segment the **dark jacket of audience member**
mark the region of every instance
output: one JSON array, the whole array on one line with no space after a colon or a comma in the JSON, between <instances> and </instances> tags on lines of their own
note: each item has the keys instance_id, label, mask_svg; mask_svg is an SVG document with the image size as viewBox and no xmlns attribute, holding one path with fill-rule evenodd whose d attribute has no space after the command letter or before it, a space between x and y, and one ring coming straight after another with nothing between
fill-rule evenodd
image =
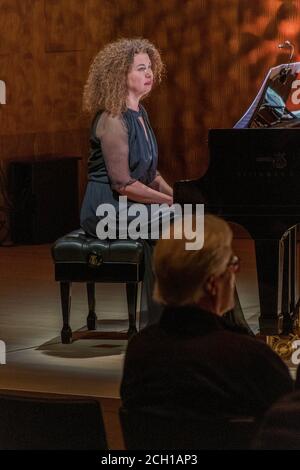
<instances>
[{"instance_id":1,"label":"dark jacket of audience member","mask_svg":"<svg viewBox=\"0 0 300 470\"><path fill-rule=\"evenodd\" d=\"M254 448L264 450L300 450L300 392L298 391L284 397L273 405L267 412L254 443Z\"/></svg>"},{"instance_id":2,"label":"dark jacket of audience member","mask_svg":"<svg viewBox=\"0 0 300 470\"><path fill-rule=\"evenodd\" d=\"M121 397L126 407L135 407L146 406L198 412L205 415L218 414L261 416L278 398L293 390L293 383L287 368L278 356L265 344L254 338L235 330L216 315L191 307L181 307L176 309L167 307L164 311L160 323L147 328L130 341L125 359L124 372L121 388Z\"/></svg>"},{"instance_id":3,"label":"dark jacket of audience member","mask_svg":"<svg viewBox=\"0 0 300 470\"><path fill-rule=\"evenodd\" d=\"M248 415L260 417L278 398L293 390L293 383L287 368L278 356L265 344L225 323L224 314L234 307L235 277L239 267L239 258L233 253L231 229L225 221L212 215L206 215L204 223L201 217L194 216L193 227L184 219L184 234L181 221L175 221L169 238L161 238L155 246L153 261L156 280L154 294L155 299L166 306L159 324L150 327L132 339L129 343L125 360L124 373L121 389L121 396L125 407L158 407L162 409L172 409L176 412L188 410L206 415ZM200 235L203 229L202 243L187 246L187 242Z\"/></svg>"}]
</instances>

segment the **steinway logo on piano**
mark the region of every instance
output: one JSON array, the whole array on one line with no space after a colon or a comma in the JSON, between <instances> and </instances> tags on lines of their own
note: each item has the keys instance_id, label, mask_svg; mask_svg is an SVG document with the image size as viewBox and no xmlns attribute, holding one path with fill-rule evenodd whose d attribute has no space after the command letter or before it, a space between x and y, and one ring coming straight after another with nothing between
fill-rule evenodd
<instances>
[{"instance_id":1,"label":"steinway logo on piano","mask_svg":"<svg viewBox=\"0 0 300 470\"><path fill-rule=\"evenodd\" d=\"M257 164L255 169L248 169L238 170L236 174L239 177L258 177L294 177L294 171L289 167L285 152L279 152L269 156L259 156L255 158L255 163Z\"/></svg>"},{"instance_id":2,"label":"steinway logo on piano","mask_svg":"<svg viewBox=\"0 0 300 470\"><path fill-rule=\"evenodd\" d=\"M288 162L286 156L287 155L283 152L278 152L272 156L266 157L257 157L256 160L257 163L270 163L273 169L283 169L287 167Z\"/></svg>"}]
</instances>

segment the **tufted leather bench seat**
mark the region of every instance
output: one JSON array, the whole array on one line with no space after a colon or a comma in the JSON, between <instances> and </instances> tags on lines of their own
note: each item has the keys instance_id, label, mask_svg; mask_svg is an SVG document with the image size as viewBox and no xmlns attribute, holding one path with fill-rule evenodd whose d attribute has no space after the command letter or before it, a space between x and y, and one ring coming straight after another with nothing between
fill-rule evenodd
<instances>
[{"instance_id":1,"label":"tufted leather bench seat","mask_svg":"<svg viewBox=\"0 0 300 470\"><path fill-rule=\"evenodd\" d=\"M55 265L55 280L60 282L61 301L63 320L63 327L61 333L62 343L70 343L72 339L72 331L70 326L71 290L72 282L84 282L87 286L88 305L89 309L87 320L88 330L95 330L97 317L95 310L95 283L99 282L112 283L126 283L129 325L128 338L136 332L136 312L138 283L143 280L144 272L144 246L142 240L101 240L88 236L82 229L78 229L58 239L52 247L52 254Z\"/></svg>"}]
</instances>

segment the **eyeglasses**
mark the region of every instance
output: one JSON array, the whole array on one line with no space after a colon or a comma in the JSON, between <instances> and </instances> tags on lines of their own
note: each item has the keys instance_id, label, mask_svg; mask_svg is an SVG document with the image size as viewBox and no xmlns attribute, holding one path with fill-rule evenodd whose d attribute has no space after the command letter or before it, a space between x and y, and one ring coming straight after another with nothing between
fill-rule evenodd
<instances>
[{"instance_id":1,"label":"eyeglasses","mask_svg":"<svg viewBox=\"0 0 300 470\"><path fill-rule=\"evenodd\" d=\"M240 269L240 258L236 255L232 255L227 265L227 269L229 269L234 273L238 272Z\"/></svg>"}]
</instances>

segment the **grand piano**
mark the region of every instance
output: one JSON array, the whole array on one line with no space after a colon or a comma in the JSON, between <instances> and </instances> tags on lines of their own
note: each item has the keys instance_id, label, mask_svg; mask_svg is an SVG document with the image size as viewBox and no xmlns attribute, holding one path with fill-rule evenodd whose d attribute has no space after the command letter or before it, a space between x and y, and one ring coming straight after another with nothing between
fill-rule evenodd
<instances>
[{"instance_id":1,"label":"grand piano","mask_svg":"<svg viewBox=\"0 0 300 470\"><path fill-rule=\"evenodd\" d=\"M297 258L296 254L297 232L297 225L300 221L300 74L300 62L275 67L270 70L258 94L249 109L233 129L213 129L209 131L208 143L210 156L208 169L205 175L197 180L179 181L174 184L174 203L205 203L205 212L215 214L243 226L250 234L255 242L260 308L259 326L261 335L287 334L292 331L299 307L296 279L297 275Z\"/></svg>"}]
</instances>

